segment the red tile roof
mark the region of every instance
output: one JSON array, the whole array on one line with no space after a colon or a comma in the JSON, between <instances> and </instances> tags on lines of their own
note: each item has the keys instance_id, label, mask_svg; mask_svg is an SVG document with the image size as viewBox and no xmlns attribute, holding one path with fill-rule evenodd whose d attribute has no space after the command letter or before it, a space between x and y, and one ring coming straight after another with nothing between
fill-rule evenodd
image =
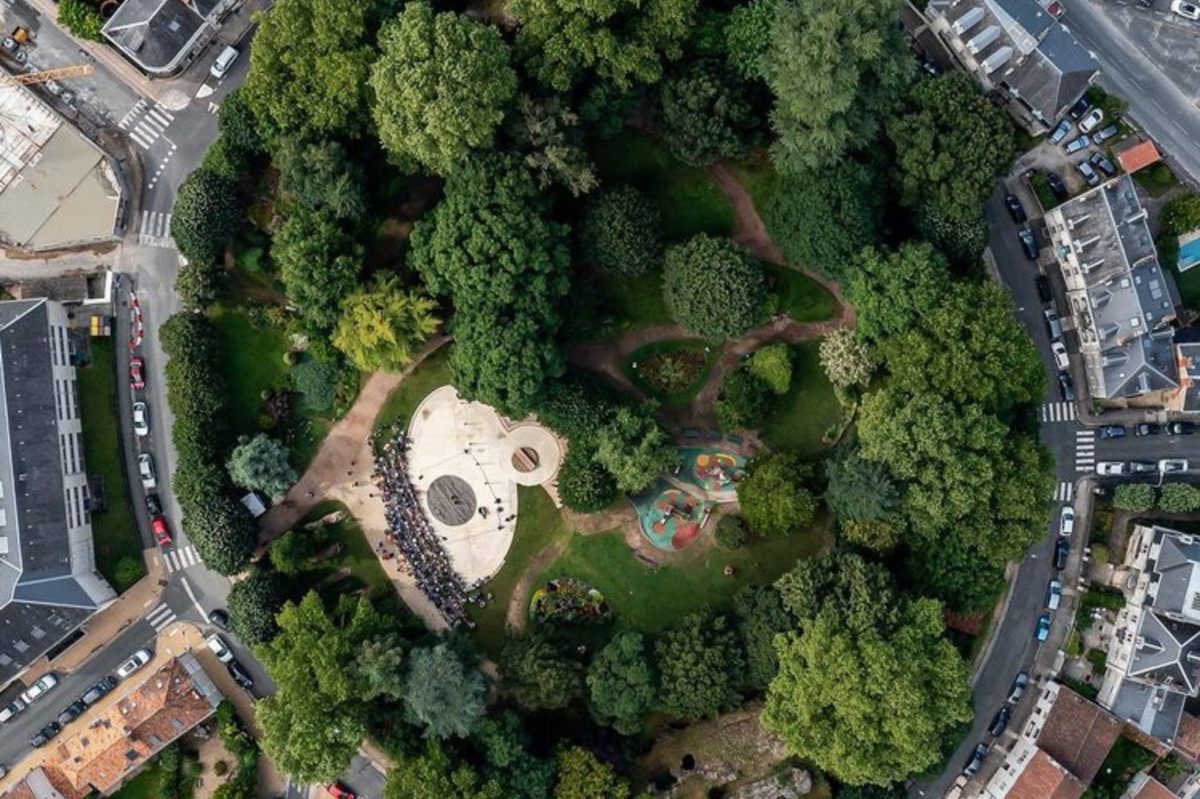
<instances>
[{"instance_id":1,"label":"red tile roof","mask_svg":"<svg viewBox=\"0 0 1200 799\"><path fill-rule=\"evenodd\" d=\"M1131 799L1178 799L1178 797L1155 779L1149 778Z\"/></svg>"},{"instance_id":2,"label":"red tile roof","mask_svg":"<svg viewBox=\"0 0 1200 799\"><path fill-rule=\"evenodd\" d=\"M1182 714L1174 743L1176 748L1180 753L1193 760L1200 760L1200 719L1186 712Z\"/></svg>"},{"instance_id":3,"label":"red tile roof","mask_svg":"<svg viewBox=\"0 0 1200 799\"><path fill-rule=\"evenodd\" d=\"M1098 706L1062 686L1038 738L1037 745L1085 784L1090 784L1119 735L1123 724Z\"/></svg>"},{"instance_id":4,"label":"red tile roof","mask_svg":"<svg viewBox=\"0 0 1200 799\"><path fill-rule=\"evenodd\" d=\"M1038 749L1013 784L1005 799L1080 799L1086 789L1086 785L1070 773L1042 750Z\"/></svg>"},{"instance_id":5,"label":"red tile roof","mask_svg":"<svg viewBox=\"0 0 1200 799\"><path fill-rule=\"evenodd\" d=\"M1152 141L1143 141L1117 154L1117 158L1120 164L1125 171L1131 174L1161 160L1161 155Z\"/></svg>"}]
</instances>

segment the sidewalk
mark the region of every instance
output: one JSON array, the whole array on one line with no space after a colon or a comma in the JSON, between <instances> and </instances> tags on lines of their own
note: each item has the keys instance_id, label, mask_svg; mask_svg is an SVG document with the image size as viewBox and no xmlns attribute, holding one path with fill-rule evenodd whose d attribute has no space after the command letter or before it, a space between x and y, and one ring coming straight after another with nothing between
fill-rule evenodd
<instances>
[{"instance_id":1,"label":"sidewalk","mask_svg":"<svg viewBox=\"0 0 1200 799\"><path fill-rule=\"evenodd\" d=\"M84 624L85 635L52 661L39 659L20 678L28 684L52 670L61 674L69 674L85 663L95 654L106 647L116 635L142 618L148 610L160 601L165 572L162 558L157 550L147 550L142 553L148 565L148 574L110 605L97 613Z\"/></svg>"}]
</instances>

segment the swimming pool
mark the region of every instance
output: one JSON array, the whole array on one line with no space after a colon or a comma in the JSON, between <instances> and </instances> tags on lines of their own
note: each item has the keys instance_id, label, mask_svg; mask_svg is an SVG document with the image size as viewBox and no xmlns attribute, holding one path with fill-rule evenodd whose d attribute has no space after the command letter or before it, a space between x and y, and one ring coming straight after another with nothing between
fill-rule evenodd
<instances>
[{"instance_id":1,"label":"swimming pool","mask_svg":"<svg viewBox=\"0 0 1200 799\"><path fill-rule=\"evenodd\" d=\"M1189 236L1181 237L1179 254L1178 267L1181 272L1200 264L1200 233L1194 233Z\"/></svg>"}]
</instances>

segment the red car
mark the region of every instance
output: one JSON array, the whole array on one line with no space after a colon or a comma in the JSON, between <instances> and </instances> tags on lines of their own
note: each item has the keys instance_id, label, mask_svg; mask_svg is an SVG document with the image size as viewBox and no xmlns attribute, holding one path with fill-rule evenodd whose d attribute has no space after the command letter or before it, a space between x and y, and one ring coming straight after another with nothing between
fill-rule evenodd
<instances>
[{"instance_id":1,"label":"red car","mask_svg":"<svg viewBox=\"0 0 1200 799\"><path fill-rule=\"evenodd\" d=\"M336 799L357 799L356 795L344 787L339 783L335 783L327 786L326 788L329 794Z\"/></svg>"},{"instance_id":2,"label":"red car","mask_svg":"<svg viewBox=\"0 0 1200 799\"><path fill-rule=\"evenodd\" d=\"M140 390L145 388L144 372L144 359L140 356L136 356L130 359L129 371L131 387L135 390Z\"/></svg>"},{"instance_id":3,"label":"red car","mask_svg":"<svg viewBox=\"0 0 1200 799\"><path fill-rule=\"evenodd\" d=\"M172 539L168 525L164 516L160 515L152 518L152 529L154 533L157 544L161 547L167 547L172 545Z\"/></svg>"}]
</instances>

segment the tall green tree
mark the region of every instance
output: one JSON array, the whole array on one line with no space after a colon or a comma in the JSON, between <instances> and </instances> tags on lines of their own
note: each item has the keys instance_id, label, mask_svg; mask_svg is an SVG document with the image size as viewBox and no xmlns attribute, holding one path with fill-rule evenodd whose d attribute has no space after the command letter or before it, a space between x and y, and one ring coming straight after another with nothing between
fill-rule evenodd
<instances>
[{"instance_id":1,"label":"tall green tree","mask_svg":"<svg viewBox=\"0 0 1200 799\"><path fill-rule=\"evenodd\" d=\"M531 711L561 709L582 695L583 681L583 668L579 661L566 655L561 648L544 635L533 634L510 639L502 650L499 663L504 678L503 689L522 706Z\"/></svg>"},{"instance_id":2,"label":"tall green tree","mask_svg":"<svg viewBox=\"0 0 1200 799\"><path fill-rule=\"evenodd\" d=\"M250 56L251 66L242 90L259 123L259 128L269 140L293 133L315 140L328 136L358 137L369 122L368 68L377 55L371 43L375 31L370 22L371 2L344 3L337 0L281 0L261 15Z\"/></svg>"},{"instance_id":3,"label":"tall green tree","mask_svg":"<svg viewBox=\"0 0 1200 799\"><path fill-rule=\"evenodd\" d=\"M619 185L608 189L590 201L586 209L581 232L582 247L585 258L604 272L623 277L638 277L659 265L662 253L662 214L639 190L627 185Z\"/></svg>"},{"instance_id":4,"label":"tall green tree","mask_svg":"<svg viewBox=\"0 0 1200 799\"><path fill-rule=\"evenodd\" d=\"M770 49L760 59L763 76L776 98L771 120L776 136L771 159L786 175L835 163L848 151L865 145L875 136L882 122L898 104L917 70L897 20L901 4L896 0L835 0L819 3L808 0L775 0Z\"/></svg>"},{"instance_id":5,"label":"tall green tree","mask_svg":"<svg viewBox=\"0 0 1200 799\"><path fill-rule=\"evenodd\" d=\"M384 148L403 159L410 159L435 172L447 175L473 150L487 147L517 91L517 77L511 66L509 51L497 28L452 12L434 13L429 3L409 2L397 19L387 24L380 33L381 56L371 68L371 85L375 96L374 117Z\"/></svg>"},{"instance_id":6,"label":"tall green tree","mask_svg":"<svg viewBox=\"0 0 1200 799\"><path fill-rule=\"evenodd\" d=\"M504 796L499 785L493 781L484 781L468 763L450 757L445 746L436 740L429 740L423 753L400 762L389 774L384 793L385 799L444 799L452 796L458 799L500 799Z\"/></svg>"},{"instance_id":7,"label":"tall green tree","mask_svg":"<svg viewBox=\"0 0 1200 799\"><path fill-rule=\"evenodd\" d=\"M660 474L676 462L677 455L666 433L651 413L622 407L615 414L611 421L597 432L595 459L614 476L618 490L624 493L637 492L647 487Z\"/></svg>"},{"instance_id":8,"label":"tall green tree","mask_svg":"<svg viewBox=\"0 0 1200 799\"><path fill-rule=\"evenodd\" d=\"M844 448L838 450L826 463L827 486L825 496L829 508L840 521L886 519L898 510L900 502L900 492L887 468L881 463L864 459L857 448Z\"/></svg>"},{"instance_id":9,"label":"tall green tree","mask_svg":"<svg viewBox=\"0 0 1200 799\"><path fill-rule=\"evenodd\" d=\"M557 475L558 492L561 500L566 507L581 513L592 513L600 511L612 504L619 495L614 477L604 466L595 460L595 451L585 443L581 444L572 444Z\"/></svg>"},{"instance_id":10,"label":"tall green tree","mask_svg":"<svg viewBox=\"0 0 1200 799\"><path fill-rule=\"evenodd\" d=\"M858 312L858 334L869 341L914 329L921 315L938 307L950 291L951 279L948 263L943 256L927 244L905 243L897 251L889 253L871 249L864 250L851 269L846 287L847 296Z\"/></svg>"},{"instance_id":11,"label":"tall green tree","mask_svg":"<svg viewBox=\"0 0 1200 799\"><path fill-rule=\"evenodd\" d=\"M682 161L693 166L705 166L719 160L739 158L754 144L758 134L758 119L749 88L720 62L713 60L689 61L677 71L669 72L659 89L659 123L664 141L673 154Z\"/></svg>"},{"instance_id":12,"label":"tall green tree","mask_svg":"<svg viewBox=\"0 0 1200 799\"><path fill-rule=\"evenodd\" d=\"M232 452L227 467L234 483L249 490L259 490L272 497L284 494L297 479L296 471L290 464L287 448L280 442L263 432L240 443Z\"/></svg>"},{"instance_id":13,"label":"tall green tree","mask_svg":"<svg viewBox=\"0 0 1200 799\"><path fill-rule=\"evenodd\" d=\"M695 611L681 619L678 624L660 637L655 646L655 658L660 681L662 706L675 717L692 720L715 715L736 706L740 699L739 687L744 667L744 657L736 634L727 616Z\"/></svg>"},{"instance_id":14,"label":"tall green tree","mask_svg":"<svg viewBox=\"0 0 1200 799\"><path fill-rule=\"evenodd\" d=\"M766 295L762 266L731 241L701 234L666 250L664 265L664 300L674 321L685 329L715 340L735 338L743 334L760 320Z\"/></svg>"},{"instance_id":15,"label":"tall green tree","mask_svg":"<svg viewBox=\"0 0 1200 799\"><path fill-rule=\"evenodd\" d=\"M329 140L317 142L307 142L295 136L287 136L279 140L272 159L280 174L280 188L286 196L305 207L317 211L325 211L337 219L355 221L362 219L367 209L364 172L360 164L353 160L340 142ZM220 114L225 115L225 103Z\"/></svg>"},{"instance_id":16,"label":"tall green tree","mask_svg":"<svg viewBox=\"0 0 1200 799\"><path fill-rule=\"evenodd\" d=\"M877 358L871 346L859 338L854 329L846 327L840 327L833 330L822 339L819 345L819 361L830 382L836 387L843 390L867 385L877 365Z\"/></svg>"},{"instance_id":17,"label":"tall green tree","mask_svg":"<svg viewBox=\"0 0 1200 799\"><path fill-rule=\"evenodd\" d=\"M211 170L200 168L193 171L180 186L172 209L170 233L181 254L191 262L206 262L216 260L231 242L242 223L244 210L236 183Z\"/></svg>"},{"instance_id":18,"label":"tall green tree","mask_svg":"<svg viewBox=\"0 0 1200 799\"><path fill-rule=\"evenodd\" d=\"M407 720L424 728L426 736L434 738L466 737L476 729L484 716L486 705L486 684L483 675L476 669L464 663L461 657L446 642L430 647L414 649L409 655L409 667L404 699Z\"/></svg>"},{"instance_id":19,"label":"tall green tree","mask_svg":"<svg viewBox=\"0 0 1200 799\"><path fill-rule=\"evenodd\" d=\"M272 241L271 254L280 269L280 273L288 298L298 309L302 319L309 328L322 336L327 336L338 323L341 302L354 291L363 260L363 248L343 231L336 220L326 212L299 210L287 218Z\"/></svg>"},{"instance_id":20,"label":"tall green tree","mask_svg":"<svg viewBox=\"0 0 1200 799\"><path fill-rule=\"evenodd\" d=\"M794 623L791 616L784 607L780 594L773 586L748 585L738 591L734 596L733 616L746 654L746 669L743 681L746 686L756 691L764 691L778 671L778 653L774 643L777 636L793 629Z\"/></svg>"},{"instance_id":21,"label":"tall green tree","mask_svg":"<svg viewBox=\"0 0 1200 799\"><path fill-rule=\"evenodd\" d=\"M341 314L331 342L360 371L398 371L411 362L418 347L437 330L441 322L433 313L436 303L421 293L404 290L398 277L378 275L370 287L351 294L343 303Z\"/></svg>"},{"instance_id":22,"label":"tall green tree","mask_svg":"<svg viewBox=\"0 0 1200 799\"><path fill-rule=\"evenodd\" d=\"M518 49L539 81L558 91L566 91L588 73L593 73L621 89L627 89L634 83L655 83L661 78L663 58L677 58L693 23L697 0L515 0L508 9L520 23L517 40Z\"/></svg>"},{"instance_id":23,"label":"tall green tree","mask_svg":"<svg viewBox=\"0 0 1200 799\"><path fill-rule=\"evenodd\" d=\"M589 750L577 746L562 749L557 755L558 779L554 791L554 799L629 799L629 790L627 783L616 775L611 765L600 761Z\"/></svg>"},{"instance_id":24,"label":"tall green tree","mask_svg":"<svg viewBox=\"0 0 1200 799\"><path fill-rule=\"evenodd\" d=\"M811 523L817 508L817 500L806 485L812 475L811 468L802 462L795 453L779 452L761 457L753 464L748 473L737 485L737 495L742 514L752 530L759 535L770 536L786 535L798 532Z\"/></svg>"},{"instance_id":25,"label":"tall green tree","mask_svg":"<svg viewBox=\"0 0 1200 799\"><path fill-rule=\"evenodd\" d=\"M230 590L227 602L232 628L246 645L255 646L268 642L275 636L278 630L276 616L285 603L287 595L286 585L278 574L254 567L246 578L234 583Z\"/></svg>"},{"instance_id":26,"label":"tall green tree","mask_svg":"<svg viewBox=\"0 0 1200 799\"><path fill-rule=\"evenodd\" d=\"M656 677L649 661L643 636L635 631L628 630L617 633L609 643L599 651L589 667L586 677L591 711L597 721L609 725L622 735L636 735L643 727L643 716L650 708L656 697Z\"/></svg>"}]
</instances>

